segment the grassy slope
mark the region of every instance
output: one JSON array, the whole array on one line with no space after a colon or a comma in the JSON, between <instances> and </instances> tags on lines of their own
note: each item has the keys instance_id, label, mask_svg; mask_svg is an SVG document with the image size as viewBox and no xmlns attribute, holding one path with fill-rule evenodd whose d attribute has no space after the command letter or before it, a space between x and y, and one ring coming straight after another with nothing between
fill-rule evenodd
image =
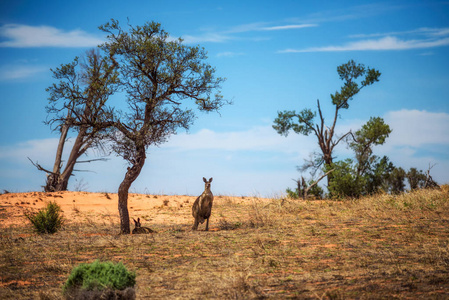
<instances>
[{"instance_id":1,"label":"grassy slope","mask_svg":"<svg viewBox=\"0 0 449 300\"><path fill-rule=\"evenodd\" d=\"M449 298L449 193L447 185L443 191L421 191L396 197L383 195L352 201L297 201L283 200L261 201L227 197L216 197L211 221L215 231L190 231L191 224L174 225L161 223L151 227L159 232L153 235L118 236L116 219L105 216L99 225L88 215L81 224L68 223L62 231L50 236L33 235L30 227L14 227L2 228L0 250L0 299L60 299L62 285L75 265L97 259L123 262L128 268L137 272L137 299L205 299L290 298L311 299L324 298L337 299L360 298L417 298L428 299ZM185 216L190 215L190 205L177 209L167 207L159 212L169 216L174 214Z\"/></svg>"}]
</instances>

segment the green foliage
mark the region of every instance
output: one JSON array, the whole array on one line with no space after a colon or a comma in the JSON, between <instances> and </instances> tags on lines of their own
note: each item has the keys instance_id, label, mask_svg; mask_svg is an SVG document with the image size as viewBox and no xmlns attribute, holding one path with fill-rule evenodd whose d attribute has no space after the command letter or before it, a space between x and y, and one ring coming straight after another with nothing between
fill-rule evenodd
<instances>
[{"instance_id":1,"label":"green foliage","mask_svg":"<svg viewBox=\"0 0 449 300\"><path fill-rule=\"evenodd\" d=\"M357 172L358 176L364 176L366 172L372 168L374 163L379 159L373 155L372 147L376 145L382 145L391 132L391 130L388 124L385 124L383 119L379 117L371 117L367 123L363 125L361 129L357 131L354 135L354 140L349 144L350 148L354 150L356 159L358 164L357 167Z\"/></svg>"},{"instance_id":2,"label":"green foliage","mask_svg":"<svg viewBox=\"0 0 449 300\"><path fill-rule=\"evenodd\" d=\"M356 168L352 159L346 159L346 160L333 163L330 169L335 169L332 173L332 179L328 186L329 193L332 198L341 198L348 197L357 198L361 196L364 192L366 184L366 178L357 176Z\"/></svg>"},{"instance_id":3,"label":"green foliage","mask_svg":"<svg viewBox=\"0 0 449 300\"><path fill-rule=\"evenodd\" d=\"M389 179L390 193L395 194L399 194L404 192L405 190L405 185L404 181L406 176L406 173L402 168L398 167L400 168L395 168L391 171Z\"/></svg>"},{"instance_id":4,"label":"green foliage","mask_svg":"<svg viewBox=\"0 0 449 300\"><path fill-rule=\"evenodd\" d=\"M25 212L26 217L33 225L36 231L41 234L52 234L57 232L63 225L64 221L61 209L59 205L55 202L49 202L46 207L40 210L36 213L30 212Z\"/></svg>"},{"instance_id":5,"label":"green foliage","mask_svg":"<svg viewBox=\"0 0 449 300\"><path fill-rule=\"evenodd\" d=\"M373 165L373 167L368 170L365 176L367 181L366 184L366 193L371 195L383 191L388 192L390 184L389 185L391 174L395 167L392 162L390 162L388 157L385 156L380 159L376 156L376 161Z\"/></svg>"},{"instance_id":6,"label":"green foliage","mask_svg":"<svg viewBox=\"0 0 449 300\"><path fill-rule=\"evenodd\" d=\"M298 114L294 111L290 111L278 112L278 117L274 121L273 129L274 129L281 135L288 136L289 130L293 130L297 134L309 135L313 130L313 120L316 114L309 109L304 109ZM297 123L294 122L294 118L298 119Z\"/></svg>"},{"instance_id":7,"label":"green foliage","mask_svg":"<svg viewBox=\"0 0 449 300\"><path fill-rule=\"evenodd\" d=\"M59 67L51 70L55 79L60 80L58 83L54 83L45 90L49 93L49 105L45 107L50 117L45 122L50 125L56 124L55 130L59 130L61 126L67 125L79 132L81 128L89 135L87 141L89 141L95 137L101 138L100 133L104 133L105 127L102 123L106 118L111 116L112 112L111 108L107 107L106 103L109 97L117 91L119 82L118 73L114 65L107 56L103 56L98 50L88 50L80 64L78 56L71 63L63 64Z\"/></svg>"},{"instance_id":8,"label":"green foliage","mask_svg":"<svg viewBox=\"0 0 449 300\"><path fill-rule=\"evenodd\" d=\"M410 186L410 189L413 190L424 187L427 178L426 176L421 169L419 171L415 168L409 168L411 169L407 172L406 177Z\"/></svg>"},{"instance_id":9,"label":"green foliage","mask_svg":"<svg viewBox=\"0 0 449 300\"><path fill-rule=\"evenodd\" d=\"M115 130L121 133L112 135L114 151L132 164L137 161L143 164L144 147L164 143L170 135L175 134L178 128L189 129L196 117L192 107L196 106L198 110L207 112L217 111L224 105L229 103L220 95L221 85L226 79L215 76L215 69L206 62L207 54L204 48L197 46L192 47L183 44L181 39L172 39L159 23L149 21L142 26L130 26L128 31L122 29L117 20L112 20L98 28L107 34L107 41L100 47L118 68L121 89L126 92L129 111L124 112L117 111L113 117Z\"/></svg>"},{"instance_id":10,"label":"green foliage","mask_svg":"<svg viewBox=\"0 0 449 300\"><path fill-rule=\"evenodd\" d=\"M129 287L133 287L135 283L136 274L127 270L125 266L120 262L116 264L112 262L101 262L97 260L89 264L81 264L75 267L68 278L63 287L63 292L66 293L74 289L93 290L103 290L108 289L119 290L123 290Z\"/></svg>"},{"instance_id":11,"label":"green foliage","mask_svg":"<svg viewBox=\"0 0 449 300\"><path fill-rule=\"evenodd\" d=\"M349 105L348 101L352 99L363 87L373 84L375 82L379 81L380 72L374 69L367 68L362 64L358 64L353 60L349 60L348 63L338 66L337 69L340 79L344 81L344 85L341 87L340 91L335 92L335 94L331 95L332 103L338 108L348 109ZM366 77L359 83L357 83L357 79L362 76Z\"/></svg>"},{"instance_id":12,"label":"green foliage","mask_svg":"<svg viewBox=\"0 0 449 300\"><path fill-rule=\"evenodd\" d=\"M340 108L348 109L349 107L348 101L352 99L363 87L370 85L379 80L380 72L374 69L367 68L367 70L363 64L356 64L352 59L349 62L336 68L340 78L345 81L339 92L338 91L334 94L331 94L332 104L335 105L336 112L335 117L334 124L331 129L333 135L337 113ZM279 111L278 116L274 122L273 128L281 135L287 136L289 130L293 130L294 132L299 134L308 135L313 131L317 136L317 137L323 134L323 128L316 130L319 126L314 124L313 120L317 113L309 109L303 109L300 113L296 113L296 111ZM321 110L318 103L318 108L320 115L321 121L324 122L324 119L321 113ZM356 81L359 77L365 75L365 78L358 83Z\"/></svg>"},{"instance_id":13,"label":"green foliage","mask_svg":"<svg viewBox=\"0 0 449 300\"><path fill-rule=\"evenodd\" d=\"M356 64L352 59L348 63L337 66L337 71L340 79L344 81L343 85L340 90L330 95L335 111L333 115L333 120L330 127L325 125L325 118L321 109L319 100L317 100L317 105L318 113L307 108L298 113L295 111L278 111L278 116L274 121L273 128L278 134L287 136L291 129L297 134L308 135L312 133L316 136L321 152L321 159L314 160L312 164L307 163L302 169L311 168L314 173L325 163L327 170L332 164L334 159L333 154L334 148L345 138L351 133L350 131L338 137L335 137L337 119L340 117L339 109L348 109L350 100L364 87L370 85L379 80L380 72L374 69L367 68L362 64ZM327 176L328 183L332 180L333 174ZM314 118L319 115L319 121L315 123ZM381 137L377 142L382 143ZM371 131L366 134L375 134ZM372 137L368 135L367 138Z\"/></svg>"},{"instance_id":14,"label":"green foliage","mask_svg":"<svg viewBox=\"0 0 449 300\"><path fill-rule=\"evenodd\" d=\"M362 152L358 148L366 147L364 148L370 147L373 145L380 145L384 144L386 139L392 131L389 126L389 125L385 123L383 119L379 117L371 117L369 121L365 124L364 124L360 130L356 131L355 136L355 141L350 144L353 149Z\"/></svg>"},{"instance_id":15,"label":"green foliage","mask_svg":"<svg viewBox=\"0 0 449 300\"><path fill-rule=\"evenodd\" d=\"M113 151L119 156L123 157L130 165L119 188L119 209L121 224L121 233L130 234L129 217L126 198L130 187L140 174L146 160L146 151L148 147L162 144L180 129L188 130L196 118L195 109L204 112L218 111L223 106L231 103L221 96L221 86L225 79L215 75L215 69L207 61L207 52L201 46L190 46L183 44L182 39L174 39L162 28L161 24L154 22L147 22L142 26L133 26L128 24L127 30L122 28L117 20L112 20L98 28L107 34L106 41L100 47L117 68L120 89L126 94L127 107L125 111L115 110L108 123L113 127L110 136Z\"/></svg>"},{"instance_id":16,"label":"green foliage","mask_svg":"<svg viewBox=\"0 0 449 300\"><path fill-rule=\"evenodd\" d=\"M298 199L300 198L299 194L298 189L293 190L289 188L287 188L286 191L288 197L292 199Z\"/></svg>"},{"instance_id":17,"label":"green foliage","mask_svg":"<svg viewBox=\"0 0 449 300\"><path fill-rule=\"evenodd\" d=\"M313 196L318 199L322 199L324 194L324 190L317 184L316 184L311 188L310 188L308 192L308 196ZM286 192L288 197L292 199L298 199L302 198L303 193L296 188L293 190L287 187ZM306 188L315 182L314 181L314 180L309 180L307 185L302 188Z\"/></svg>"}]
</instances>

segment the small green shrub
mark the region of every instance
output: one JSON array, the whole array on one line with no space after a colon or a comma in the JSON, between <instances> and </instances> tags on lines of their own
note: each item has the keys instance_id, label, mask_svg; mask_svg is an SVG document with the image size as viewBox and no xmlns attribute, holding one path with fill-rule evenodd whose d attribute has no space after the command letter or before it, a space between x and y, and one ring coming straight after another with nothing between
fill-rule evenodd
<instances>
[{"instance_id":1,"label":"small green shrub","mask_svg":"<svg viewBox=\"0 0 449 300\"><path fill-rule=\"evenodd\" d=\"M59 205L55 202L49 202L46 207L40 210L36 213L32 212L25 212L26 217L33 225L36 231L41 234L52 234L58 231L62 226L64 222L62 211Z\"/></svg>"},{"instance_id":2,"label":"small green shrub","mask_svg":"<svg viewBox=\"0 0 449 300\"><path fill-rule=\"evenodd\" d=\"M124 290L129 287L133 287L136 282L135 280L136 274L127 270L125 266L121 263L114 264L113 262L101 262L97 260L89 264L80 264L73 269L69 277L63 287L63 293L66 294L67 292L80 289L89 291L110 289L115 290Z\"/></svg>"}]
</instances>

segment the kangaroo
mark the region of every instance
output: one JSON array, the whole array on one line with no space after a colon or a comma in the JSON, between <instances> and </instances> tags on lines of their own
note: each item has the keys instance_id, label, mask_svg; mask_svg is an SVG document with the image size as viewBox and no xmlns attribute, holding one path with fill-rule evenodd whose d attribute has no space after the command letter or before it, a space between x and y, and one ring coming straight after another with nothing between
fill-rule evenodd
<instances>
[{"instance_id":1,"label":"kangaroo","mask_svg":"<svg viewBox=\"0 0 449 300\"><path fill-rule=\"evenodd\" d=\"M197 231L199 223L203 224L205 220L207 220L206 227L205 231L208 231L209 224L209 220L211 213L213 202L214 197L210 189L213 178L210 178L209 181L203 177L203 181L205 182L205 189L203 193L197 198L193 205L192 210L192 214L195 219L192 229Z\"/></svg>"},{"instance_id":2,"label":"kangaroo","mask_svg":"<svg viewBox=\"0 0 449 300\"><path fill-rule=\"evenodd\" d=\"M137 222L133 217L134 224L135 222L135 227L132 231L132 234L143 234L154 233L155 231L147 227L142 227L140 222L140 218L137 219Z\"/></svg>"}]
</instances>

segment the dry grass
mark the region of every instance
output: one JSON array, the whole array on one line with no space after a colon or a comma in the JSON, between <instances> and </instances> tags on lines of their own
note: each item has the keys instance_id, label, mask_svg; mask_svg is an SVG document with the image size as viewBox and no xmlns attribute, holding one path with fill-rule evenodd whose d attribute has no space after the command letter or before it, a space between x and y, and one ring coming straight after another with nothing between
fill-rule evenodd
<instances>
[{"instance_id":1,"label":"dry grass","mask_svg":"<svg viewBox=\"0 0 449 300\"><path fill-rule=\"evenodd\" d=\"M137 299L250 299L254 298L345 299L367 298L436 299L449 298L449 191L446 186L442 191L422 191L393 197L386 195L339 202L331 201L296 201L277 199L266 201L244 198L216 197L211 220L213 231L191 231L192 222L183 224L158 223L152 226L158 234L117 236L118 226L116 218L104 216L102 222L96 224L90 215L81 223L68 223L63 230L53 235L35 235L30 227L16 226L2 228L0 251L0 299L60 299L62 285L75 265L97 259L123 262L128 268L137 272ZM175 210L167 208L160 213L183 215L190 214L191 205L187 204Z\"/></svg>"}]
</instances>

